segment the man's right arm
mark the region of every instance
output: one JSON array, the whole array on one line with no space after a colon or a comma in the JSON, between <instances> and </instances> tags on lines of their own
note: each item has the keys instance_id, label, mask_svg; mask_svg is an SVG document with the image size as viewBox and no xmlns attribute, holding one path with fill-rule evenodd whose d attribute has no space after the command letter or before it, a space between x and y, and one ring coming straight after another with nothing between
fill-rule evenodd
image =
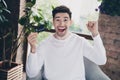
<instances>
[{"instance_id":1,"label":"man's right arm","mask_svg":"<svg viewBox=\"0 0 120 80\"><path fill-rule=\"evenodd\" d=\"M31 48L29 49L31 49L29 55L27 59L26 66L26 71L27 75L31 78L37 76L39 73L42 67L43 63L43 56L38 52L40 52L39 49L41 47L37 46L39 47L36 46L37 42L37 33L32 33L27 37L29 38L27 38Z\"/></svg>"},{"instance_id":2,"label":"man's right arm","mask_svg":"<svg viewBox=\"0 0 120 80\"><path fill-rule=\"evenodd\" d=\"M37 54L35 53L36 54L30 53L26 62L26 71L27 75L31 78L36 76L39 72L37 71L40 71L39 68Z\"/></svg>"}]
</instances>

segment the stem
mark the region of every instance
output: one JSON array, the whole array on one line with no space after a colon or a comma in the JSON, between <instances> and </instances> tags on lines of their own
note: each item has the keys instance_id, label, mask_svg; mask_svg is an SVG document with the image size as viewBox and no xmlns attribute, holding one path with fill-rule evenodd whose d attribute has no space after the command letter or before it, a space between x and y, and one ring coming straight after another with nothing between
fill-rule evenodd
<instances>
[{"instance_id":1,"label":"stem","mask_svg":"<svg viewBox=\"0 0 120 80\"><path fill-rule=\"evenodd\" d=\"M22 41L20 42L18 46L16 46L18 42L18 41L20 38L24 29L24 27L21 32L20 33L20 34L16 40L15 38L15 46L17 47L13 47L12 45L11 54L11 59L10 57L11 61L14 56L17 49L20 45ZM13 41L12 44L13 46ZM13 38L12 37L12 39L13 39Z\"/></svg>"},{"instance_id":2,"label":"stem","mask_svg":"<svg viewBox=\"0 0 120 80\"><path fill-rule=\"evenodd\" d=\"M22 31L21 31L19 36L17 36L19 37L15 39L16 43L14 44L16 44L18 40L19 40L21 36L23 31L24 31L24 28L22 28Z\"/></svg>"},{"instance_id":3,"label":"stem","mask_svg":"<svg viewBox=\"0 0 120 80\"><path fill-rule=\"evenodd\" d=\"M7 33L7 34L1 37L0 38L1 39L5 38L11 33Z\"/></svg>"},{"instance_id":4,"label":"stem","mask_svg":"<svg viewBox=\"0 0 120 80\"><path fill-rule=\"evenodd\" d=\"M9 63L9 67L11 67L12 60L11 59L7 62Z\"/></svg>"},{"instance_id":5,"label":"stem","mask_svg":"<svg viewBox=\"0 0 120 80\"><path fill-rule=\"evenodd\" d=\"M5 61L6 57L5 51L6 53L5 49L6 47L4 46L6 46L5 42L5 38L11 33L8 33L2 37L3 41L3 61Z\"/></svg>"},{"instance_id":6,"label":"stem","mask_svg":"<svg viewBox=\"0 0 120 80\"><path fill-rule=\"evenodd\" d=\"M11 55L11 59L9 60L13 61L12 60L15 55L18 48L22 42L23 41L21 41L16 48L12 51Z\"/></svg>"},{"instance_id":7,"label":"stem","mask_svg":"<svg viewBox=\"0 0 120 80\"><path fill-rule=\"evenodd\" d=\"M4 62L6 58L5 51L5 38L3 38L3 60Z\"/></svg>"},{"instance_id":8,"label":"stem","mask_svg":"<svg viewBox=\"0 0 120 80\"><path fill-rule=\"evenodd\" d=\"M13 35L12 38L12 44L11 49L11 53L12 55L13 43Z\"/></svg>"}]
</instances>

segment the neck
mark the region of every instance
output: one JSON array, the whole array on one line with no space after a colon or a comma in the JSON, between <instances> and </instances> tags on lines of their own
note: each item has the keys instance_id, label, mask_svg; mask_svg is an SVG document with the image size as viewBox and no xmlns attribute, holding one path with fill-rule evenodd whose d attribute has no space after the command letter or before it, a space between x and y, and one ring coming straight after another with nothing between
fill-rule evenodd
<instances>
[{"instance_id":1,"label":"neck","mask_svg":"<svg viewBox=\"0 0 120 80\"><path fill-rule=\"evenodd\" d=\"M67 38L70 34L70 32L69 32L63 36L60 36L55 33L54 36L55 38L59 40L63 40Z\"/></svg>"}]
</instances>

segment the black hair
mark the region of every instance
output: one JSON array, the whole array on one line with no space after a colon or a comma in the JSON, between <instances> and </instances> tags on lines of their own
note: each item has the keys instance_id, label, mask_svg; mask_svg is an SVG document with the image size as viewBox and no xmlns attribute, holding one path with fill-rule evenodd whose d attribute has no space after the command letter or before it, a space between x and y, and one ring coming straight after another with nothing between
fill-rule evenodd
<instances>
[{"instance_id":1,"label":"black hair","mask_svg":"<svg viewBox=\"0 0 120 80\"><path fill-rule=\"evenodd\" d=\"M53 9L52 13L53 19L57 13L68 13L68 14L71 20L72 14L69 8L63 5L62 5L60 6L59 6Z\"/></svg>"}]
</instances>

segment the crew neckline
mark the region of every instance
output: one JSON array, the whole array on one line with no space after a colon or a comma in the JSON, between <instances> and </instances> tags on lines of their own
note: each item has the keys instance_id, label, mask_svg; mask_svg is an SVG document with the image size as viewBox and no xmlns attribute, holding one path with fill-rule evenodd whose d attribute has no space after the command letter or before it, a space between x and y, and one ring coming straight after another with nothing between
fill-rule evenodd
<instances>
[{"instance_id":1,"label":"crew neckline","mask_svg":"<svg viewBox=\"0 0 120 80\"><path fill-rule=\"evenodd\" d=\"M62 42L60 43L68 41L72 36L72 33L70 32L69 36L64 39L59 39L55 38L54 33L52 36L53 39L58 42Z\"/></svg>"}]
</instances>

